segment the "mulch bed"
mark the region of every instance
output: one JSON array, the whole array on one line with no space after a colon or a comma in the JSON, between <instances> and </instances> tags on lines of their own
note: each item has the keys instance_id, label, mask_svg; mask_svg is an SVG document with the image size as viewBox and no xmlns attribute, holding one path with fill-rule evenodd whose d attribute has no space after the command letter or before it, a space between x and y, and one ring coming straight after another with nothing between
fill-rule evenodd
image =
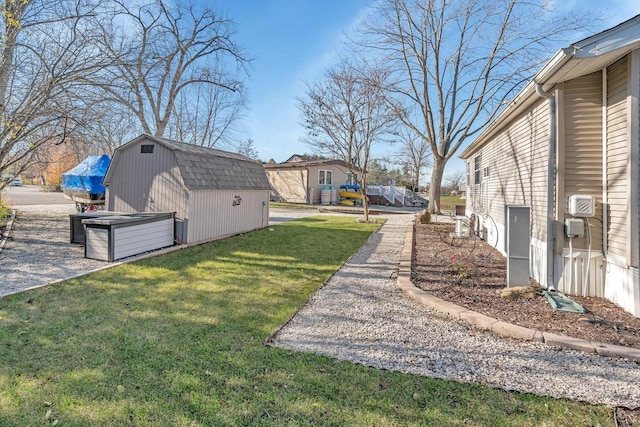
<instances>
[{"instance_id":1,"label":"mulch bed","mask_svg":"<svg viewBox=\"0 0 640 427\"><path fill-rule=\"evenodd\" d=\"M640 349L640 320L612 302L602 298L570 296L586 309L586 313L580 314L554 310L545 297L538 292L532 299L505 300L500 297L500 293L506 286L506 260L504 256L485 242L473 237L454 237L454 225L446 222L415 225L412 271L412 282L420 288L445 300L497 319L532 329L593 341L625 346ZM625 408L619 407L614 409L617 425L621 427L640 426L640 408ZM539 290L541 285L530 279L529 285Z\"/></svg>"},{"instance_id":2,"label":"mulch bed","mask_svg":"<svg viewBox=\"0 0 640 427\"><path fill-rule=\"evenodd\" d=\"M582 314L553 310L546 298L539 293L532 299L505 300L500 297L500 291L506 287L506 260L504 256L484 241L470 237L453 237L454 225L447 223L416 224L412 281L418 287L448 301L495 318L531 329L593 341L625 346L640 349L640 318L633 316L615 304L603 298L571 296L571 299L583 306L587 312ZM539 289L539 284L530 279L530 285Z\"/></svg>"}]
</instances>

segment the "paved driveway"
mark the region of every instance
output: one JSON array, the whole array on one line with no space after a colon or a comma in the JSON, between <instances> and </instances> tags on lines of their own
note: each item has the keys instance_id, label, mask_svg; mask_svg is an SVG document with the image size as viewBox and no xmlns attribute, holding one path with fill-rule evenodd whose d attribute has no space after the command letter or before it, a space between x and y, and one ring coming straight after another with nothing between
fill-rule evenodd
<instances>
[{"instance_id":1,"label":"paved driveway","mask_svg":"<svg viewBox=\"0 0 640 427\"><path fill-rule=\"evenodd\" d=\"M41 186L28 185L24 185L19 187L6 187L2 192L2 197L11 205L21 206L30 205L74 205L74 202L65 198L62 192L50 192L42 191Z\"/></svg>"}]
</instances>

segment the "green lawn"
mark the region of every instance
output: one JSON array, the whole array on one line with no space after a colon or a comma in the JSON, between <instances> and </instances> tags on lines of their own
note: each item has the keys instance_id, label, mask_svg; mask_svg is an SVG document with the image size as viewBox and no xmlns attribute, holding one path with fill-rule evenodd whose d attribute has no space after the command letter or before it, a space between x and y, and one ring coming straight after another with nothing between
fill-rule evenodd
<instances>
[{"instance_id":1,"label":"green lawn","mask_svg":"<svg viewBox=\"0 0 640 427\"><path fill-rule=\"evenodd\" d=\"M298 203L276 202L271 201L273 202L270 202L270 207L274 208L297 209L317 209L319 205L306 204Z\"/></svg>"},{"instance_id":2,"label":"green lawn","mask_svg":"<svg viewBox=\"0 0 640 427\"><path fill-rule=\"evenodd\" d=\"M317 217L295 221L205 245L194 247L114 268L63 283L0 299L0 426L60 425L65 426L274 426L321 425L404 426L421 425L510 426L613 425L610 408L534 396L368 368L323 357L267 347L262 342L294 313L368 237L377 225L356 223L353 218Z\"/></svg>"},{"instance_id":3,"label":"green lawn","mask_svg":"<svg viewBox=\"0 0 640 427\"><path fill-rule=\"evenodd\" d=\"M440 206L441 210L454 211L456 205L465 205L465 199L461 199L461 197L457 195L442 195L440 199Z\"/></svg>"}]
</instances>

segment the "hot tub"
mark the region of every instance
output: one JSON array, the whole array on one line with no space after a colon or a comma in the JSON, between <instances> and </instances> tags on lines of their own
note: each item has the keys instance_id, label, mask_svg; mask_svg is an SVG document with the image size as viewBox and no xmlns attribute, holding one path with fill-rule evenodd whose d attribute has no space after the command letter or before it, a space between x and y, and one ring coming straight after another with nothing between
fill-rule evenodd
<instances>
[{"instance_id":1,"label":"hot tub","mask_svg":"<svg viewBox=\"0 0 640 427\"><path fill-rule=\"evenodd\" d=\"M81 220L85 230L85 257L110 262L154 250L174 245L174 212L137 213L113 215L90 218Z\"/></svg>"}]
</instances>

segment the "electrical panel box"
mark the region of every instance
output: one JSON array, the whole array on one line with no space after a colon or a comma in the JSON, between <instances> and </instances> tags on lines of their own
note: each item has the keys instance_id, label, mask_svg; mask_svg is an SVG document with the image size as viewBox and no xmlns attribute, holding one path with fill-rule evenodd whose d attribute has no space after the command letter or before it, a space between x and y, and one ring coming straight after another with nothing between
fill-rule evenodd
<instances>
[{"instance_id":1,"label":"electrical panel box","mask_svg":"<svg viewBox=\"0 0 640 427\"><path fill-rule=\"evenodd\" d=\"M582 219L568 218L565 221L565 229L567 237L583 237L585 232L584 222Z\"/></svg>"},{"instance_id":2,"label":"electrical panel box","mask_svg":"<svg viewBox=\"0 0 640 427\"><path fill-rule=\"evenodd\" d=\"M513 206L505 205L506 224L505 235L506 241L507 263L507 287L518 286L529 286L530 266L530 208L526 206Z\"/></svg>"},{"instance_id":3,"label":"electrical panel box","mask_svg":"<svg viewBox=\"0 0 640 427\"><path fill-rule=\"evenodd\" d=\"M571 195L569 198L569 212L572 216L577 217L590 217L594 216L595 212L595 201L593 196L585 195Z\"/></svg>"}]
</instances>

